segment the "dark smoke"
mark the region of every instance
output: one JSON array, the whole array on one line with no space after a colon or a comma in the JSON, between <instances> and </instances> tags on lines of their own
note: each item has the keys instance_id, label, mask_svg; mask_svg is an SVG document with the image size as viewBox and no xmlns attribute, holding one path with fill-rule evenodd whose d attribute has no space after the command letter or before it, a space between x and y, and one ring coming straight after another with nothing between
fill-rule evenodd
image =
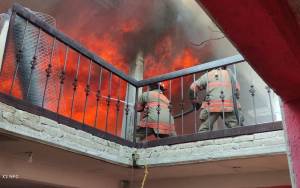
<instances>
[{"instance_id":1,"label":"dark smoke","mask_svg":"<svg viewBox=\"0 0 300 188\"><path fill-rule=\"evenodd\" d=\"M208 42L201 46L195 46L194 43L200 43L211 38L222 36L222 33L213 32L211 28L218 30L212 22L208 18L196 2L192 0L188 1L184 0L149 0L145 1L129 0L55 0L48 1L39 0L18 0L18 2L34 10L44 12L52 16L56 19L58 28L69 35L76 40L82 43L100 56L103 49L95 49L90 47L88 41L93 41L94 44L101 44L103 36L109 34L120 50L119 51L124 59L123 64L129 65L134 59L138 51L143 51L144 57L151 57L156 62L165 63L166 68L172 67L172 63L178 54L182 53L184 49L189 48L191 53L198 59L198 63L218 57L223 56L224 51L232 53L231 47L226 40ZM137 23L137 28L125 32L121 30L122 23L131 22ZM12 4L13 0L4 0L4 5ZM217 43L220 47L210 44ZM167 44L162 45L162 41ZM223 49L225 44L226 50ZM115 64L114 61L109 63ZM155 49L159 46L159 50Z\"/></svg>"}]
</instances>

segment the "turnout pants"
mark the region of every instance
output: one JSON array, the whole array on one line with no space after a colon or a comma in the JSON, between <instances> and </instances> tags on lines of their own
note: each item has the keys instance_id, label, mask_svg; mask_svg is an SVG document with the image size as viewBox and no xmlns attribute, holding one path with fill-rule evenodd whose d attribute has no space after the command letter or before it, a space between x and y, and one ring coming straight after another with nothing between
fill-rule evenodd
<instances>
[{"instance_id":1,"label":"turnout pants","mask_svg":"<svg viewBox=\"0 0 300 188\"><path fill-rule=\"evenodd\" d=\"M202 109L200 113L200 118L201 124L199 130L199 132L205 131L212 130L214 124L219 117L223 118L223 112L208 112L208 110L206 109ZM224 118L225 126L228 128L232 128L240 126L240 124L239 126L234 112L224 112ZM242 113L239 109L240 123L241 125L243 121L243 119Z\"/></svg>"}]
</instances>

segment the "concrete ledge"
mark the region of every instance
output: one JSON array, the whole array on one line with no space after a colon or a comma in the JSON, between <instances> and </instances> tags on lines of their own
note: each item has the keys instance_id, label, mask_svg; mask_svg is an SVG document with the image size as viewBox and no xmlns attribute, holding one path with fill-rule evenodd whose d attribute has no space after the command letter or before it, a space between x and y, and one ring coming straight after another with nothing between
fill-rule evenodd
<instances>
[{"instance_id":1,"label":"concrete ledge","mask_svg":"<svg viewBox=\"0 0 300 188\"><path fill-rule=\"evenodd\" d=\"M24 138L32 140L95 158L109 162L126 166L131 166L132 162L132 154L136 153L138 157L137 161L137 165L143 165L156 166L195 163L222 160L238 158L244 158L282 154L286 153L286 147L283 132L282 130L255 134L224 138L200 141L186 143L167 146L161 146L146 148L134 148L122 145L94 136L91 134L56 122L50 119L23 111L0 102L0 131L10 134L14 134Z\"/></svg>"},{"instance_id":2,"label":"concrete ledge","mask_svg":"<svg viewBox=\"0 0 300 188\"><path fill-rule=\"evenodd\" d=\"M132 165L132 154L135 149L112 142L92 135L83 131L72 128L62 124L59 124L55 121L20 110L2 103L0 103L0 131L3 132L20 136L24 138L32 140L74 152L89 156L109 162L127 166Z\"/></svg>"},{"instance_id":3,"label":"concrete ledge","mask_svg":"<svg viewBox=\"0 0 300 188\"><path fill-rule=\"evenodd\" d=\"M137 152L139 159L137 162L138 165L142 165L146 164L150 166L172 165L179 164L184 164L204 162L222 160L240 158L245 158L280 154L284 154L286 151L286 147L283 132L281 129L280 131L276 131L263 133L259 133L251 135L247 135L239 136L232 138L224 138L212 140L208 140L169 146L161 146L150 148L142 149L138 149Z\"/></svg>"}]
</instances>

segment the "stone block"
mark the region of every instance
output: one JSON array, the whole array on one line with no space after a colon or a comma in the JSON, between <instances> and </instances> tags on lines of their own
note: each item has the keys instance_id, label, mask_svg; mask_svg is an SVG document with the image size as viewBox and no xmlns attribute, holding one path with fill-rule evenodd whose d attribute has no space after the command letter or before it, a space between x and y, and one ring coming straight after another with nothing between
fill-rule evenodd
<instances>
[{"instance_id":1,"label":"stone block","mask_svg":"<svg viewBox=\"0 0 300 188\"><path fill-rule=\"evenodd\" d=\"M47 126L49 126L57 128L59 127L59 124L55 121L41 116L40 119L40 124Z\"/></svg>"},{"instance_id":2,"label":"stone block","mask_svg":"<svg viewBox=\"0 0 300 188\"><path fill-rule=\"evenodd\" d=\"M236 142L240 142L253 141L254 140L254 136L252 135L244 135L242 136L238 136L233 138L233 142L238 143Z\"/></svg>"},{"instance_id":3,"label":"stone block","mask_svg":"<svg viewBox=\"0 0 300 188\"><path fill-rule=\"evenodd\" d=\"M223 138L214 140L214 144L220 145L227 144L232 142L233 138L229 137L230 138Z\"/></svg>"},{"instance_id":4,"label":"stone block","mask_svg":"<svg viewBox=\"0 0 300 188\"><path fill-rule=\"evenodd\" d=\"M274 137L279 136L283 137L284 135L283 136L283 131L281 130L279 131L274 131L270 132L258 133L254 135L254 139L256 140L261 139L270 138Z\"/></svg>"}]
</instances>

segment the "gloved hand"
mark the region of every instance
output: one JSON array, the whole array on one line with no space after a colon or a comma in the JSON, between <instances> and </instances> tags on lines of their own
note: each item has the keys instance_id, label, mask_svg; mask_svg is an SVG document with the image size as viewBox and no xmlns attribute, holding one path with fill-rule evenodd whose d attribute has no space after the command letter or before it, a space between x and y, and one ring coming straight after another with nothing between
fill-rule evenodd
<instances>
[{"instance_id":1,"label":"gloved hand","mask_svg":"<svg viewBox=\"0 0 300 188\"><path fill-rule=\"evenodd\" d=\"M197 110L199 110L201 106L199 103L193 103L193 108Z\"/></svg>"}]
</instances>

